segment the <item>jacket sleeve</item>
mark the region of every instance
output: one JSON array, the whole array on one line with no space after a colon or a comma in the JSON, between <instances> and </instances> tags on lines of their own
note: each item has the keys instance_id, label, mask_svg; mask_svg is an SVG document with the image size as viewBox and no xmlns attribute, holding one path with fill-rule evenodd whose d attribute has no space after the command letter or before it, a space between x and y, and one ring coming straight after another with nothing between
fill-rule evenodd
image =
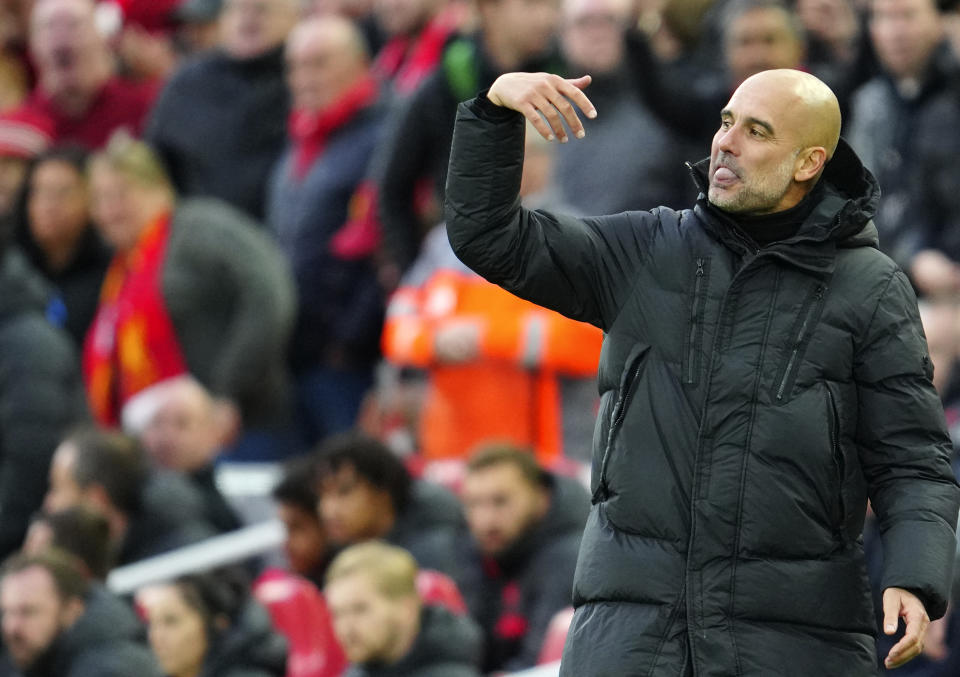
<instances>
[{"instance_id":1,"label":"jacket sleeve","mask_svg":"<svg viewBox=\"0 0 960 677\"><path fill-rule=\"evenodd\" d=\"M657 218L649 212L633 212L605 217L584 219L521 208L518 196L522 171L525 121L521 114L494 105L483 95L459 105L447 179L445 213L449 239L457 256L480 275L522 298L604 329L610 326L630 289Z\"/></svg>"},{"instance_id":2,"label":"jacket sleeve","mask_svg":"<svg viewBox=\"0 0 960 677\"><path fill-rule=\"evenodd\" d=\"M960 493L949 463L952 448L939 398L931 383L932 370L913 292L903 272L895 271L880 298L864 340L856 354L854 370L859 404L857 435L860 459L874 511L878 518L884 553L882 588L897 587L909 589L920 597L931 619L943 617L949 599Z\"/></svg>"}]
</instances>

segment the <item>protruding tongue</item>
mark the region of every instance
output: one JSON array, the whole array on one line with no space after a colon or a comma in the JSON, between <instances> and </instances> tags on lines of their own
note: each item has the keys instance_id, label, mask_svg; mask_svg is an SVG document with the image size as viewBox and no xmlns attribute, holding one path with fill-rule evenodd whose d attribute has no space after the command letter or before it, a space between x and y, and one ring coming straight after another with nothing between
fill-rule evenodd
<instances>
[{"instance_id":1,"label":"protruding tongue","mask_svg":"<svg viewBox=\"0 0 960 677\"><path fill-rule=\"evenodd\" d=\"M724 183L732 182L738 178L736 174L731 170L725 167L720 167L715 171L714 178L716 181Z\"/></svg>"}]
</instances>

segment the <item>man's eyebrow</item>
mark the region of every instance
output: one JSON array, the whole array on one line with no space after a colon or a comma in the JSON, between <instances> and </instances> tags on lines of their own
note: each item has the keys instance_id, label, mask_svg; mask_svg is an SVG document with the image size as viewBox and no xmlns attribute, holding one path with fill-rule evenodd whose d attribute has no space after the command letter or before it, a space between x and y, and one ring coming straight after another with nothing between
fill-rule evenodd
<instances>
[{"instance_id":1,"label":"man's eyebrow","mask_svg":"<svg viewBox=\"0 0 960 677\"><path fill-rule=\"evenodd\" d=\"M745 117L745 123L749 125L756 125L763 128L770 136L775 136L775 131L772 125L768 121L753 117ZM729 109L724 108L721 112L721 118L734 117L733 112Z\"/></svg>"}]
</instances>

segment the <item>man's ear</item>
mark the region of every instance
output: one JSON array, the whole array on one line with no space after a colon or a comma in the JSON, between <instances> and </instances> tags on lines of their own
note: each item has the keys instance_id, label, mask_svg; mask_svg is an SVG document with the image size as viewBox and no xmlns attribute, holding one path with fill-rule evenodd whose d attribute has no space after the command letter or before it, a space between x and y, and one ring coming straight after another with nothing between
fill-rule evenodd
<instances>
[{"instance_id":1,"label":"man's ear","mask_svg":"<svg viewBox=\"0 0 960 677\"><path fill-rule=\"evenodd\" d=\"M78 597L72 597L64 603L61 613L61 622L64 628L71 628L83 614L85 611L85 604L84 600Z\"/></svg>"},{"instance_id":2,"label":"man's ear","mask_svg":"<svg viewBox=\"0 0 960 677\"><path fill-rule=\"evenodd\" d=\"M794 180L798 183L804 183L816 177L822 170L827 160L827 153L825 148L817 146L803 149L798 156L794 176Z\"/></svg>"}]
</instances>

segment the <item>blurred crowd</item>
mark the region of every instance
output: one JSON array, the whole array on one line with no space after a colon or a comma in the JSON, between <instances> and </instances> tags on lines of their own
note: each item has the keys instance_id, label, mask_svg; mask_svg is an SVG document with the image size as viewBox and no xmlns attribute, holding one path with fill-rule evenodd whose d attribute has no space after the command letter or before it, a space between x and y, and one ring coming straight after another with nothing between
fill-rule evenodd
<instances>
[{"instance_id":1,"label":"blurred crowd","mask_svg":"<svg viewBox=\"0 0 960 677\"><path fill-rule=\"evenodd\" d=\"M723 106L740 81L761 70L790 67L812 72L834 88L844 113L843 133L881 184L880 247L907 272L917 292L948 422L960 446L960 80L960 9L936 0L30 0L0 0L0 555L1 675L167 675L171 677L393 675L452 677L503 673L559 658L581 532L586 519L601 332L518 299L469 271L450 250L443 221L444 184L457 104L487 89L500 73L519 70L593 76L587 92L599 112L582 143L548 144L528 129L521 194L525 206L587 215L690 204L697 195L685 164L705 158ZM149 585L130 598L116 597L105 585L109 570L240 528L247 521L215 482L218 463L251 461L284 464L273 507L287 529L284 569L252 561ZM960 674L960 613L955 610L931 629L923 656L898 672L926 676ZM868 569L879 571L880 537L867 524Z\"/></svg>"}]
</instances>

